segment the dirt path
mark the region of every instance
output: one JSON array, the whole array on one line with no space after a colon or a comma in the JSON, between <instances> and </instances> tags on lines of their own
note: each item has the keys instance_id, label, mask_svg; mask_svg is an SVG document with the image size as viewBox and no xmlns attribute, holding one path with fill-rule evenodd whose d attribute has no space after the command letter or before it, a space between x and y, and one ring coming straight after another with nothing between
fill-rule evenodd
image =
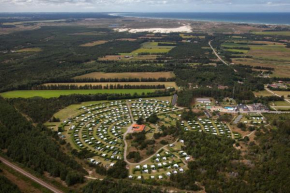
<instances>
[{"instance_id":1,"label":"dirt path","mask_svg":"<svg viewBox=\"0 0 290 193\"><path fill-rule=\"evenodd\" d=\"M229 66L229 64L222 59L215 50L212 46L211 44L212 40L210 41L208 42L210 43L208 43L211 48L216 56L217 56L218 59L226 65Z\"/></svg>"},{"instance_id":2,"label":"dirt path","mask_svg":"<svg viewBox=\"0 0 290 193\"><path fill-rule=\"evenodd\" d=\"M2 157L0 157L0 161L4 164L10 167L16 171L27 177L41 185L46 188L50 190L55 193L63 193L62 191L47 183L43 181L43 180L36 177L19 167L15 165L9 161Z\"/></svg>"}]
</instances>

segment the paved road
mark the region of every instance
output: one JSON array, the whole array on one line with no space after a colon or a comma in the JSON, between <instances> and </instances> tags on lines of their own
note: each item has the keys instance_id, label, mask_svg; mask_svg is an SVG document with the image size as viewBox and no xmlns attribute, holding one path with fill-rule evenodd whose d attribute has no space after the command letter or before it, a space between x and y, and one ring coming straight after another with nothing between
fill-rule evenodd
<instances>
[{"instance_id":1,"label":"paved road","mask_svg":"<svg viewBox=\"0 0 290 193\"><path fill-rule=\"evenodd\" d=\"M214 48L213 48L211 44L212 40L210 42L209 40L209 45L213 51L215 55L216 55L218 59L226 65L229 66L229 64L222 59L218 54Z\"/></svg>"},{"instance_id":2,"label":"paved road","mask_svg":"<svg viewBox=\"0 0 290 193\"><path fill-rule=\"evenodd\" d=\"M36 177L19 167L13 164L4 158L2 157L0 157L0 161L6 165L10 167L16 171L27 177L41 185L46 188L50 190L55 193L64 193L60 190L59 190L51 185Z\"/></svg>"}]
</instances>

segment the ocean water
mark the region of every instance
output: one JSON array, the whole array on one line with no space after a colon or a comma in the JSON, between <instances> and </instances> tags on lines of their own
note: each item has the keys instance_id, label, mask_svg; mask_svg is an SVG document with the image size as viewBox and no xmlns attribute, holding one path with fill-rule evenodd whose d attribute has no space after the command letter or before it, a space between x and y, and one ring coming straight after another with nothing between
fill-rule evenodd
<instances>
[{"instance_id":1,"label":"ocean water","mask_svg":"<svg viewBox=\"0 0 290 193\"><path fill-rule=\"evenodd\" d=\"M199 21L204 21L225 22L240 23L263 24L269 24L286 25L290 25L290 13L188 13L190 12L182 13L173 12L171 13L168 12L164 13L149 13L135 12L132 12L128 13L114 13L111 15L126 16L131 17L152 18L175 19L181 19Z\"/></svg>"}]
</instances>

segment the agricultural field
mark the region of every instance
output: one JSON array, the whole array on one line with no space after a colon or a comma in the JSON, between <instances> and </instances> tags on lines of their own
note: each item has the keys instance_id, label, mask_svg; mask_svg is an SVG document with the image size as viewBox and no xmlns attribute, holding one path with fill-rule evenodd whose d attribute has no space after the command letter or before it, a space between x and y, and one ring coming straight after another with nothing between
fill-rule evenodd
<instances>
[{"instance_id":1,"label":"agricultural field","mask_svg":"<svg viewBox=\"0 0 290 193\"><path fill-rule=\"evenodd\" d=\"M102 40L98 40L100 41L95 41L87 43L81 45L79 46L86 47L91 47L104 44L108 42L109 41Z\"/></svg>"},{"instance_id":2,"label":"agricultural field","mask_svg":"<svg viewBox=\"0 0 290 193\"><path fill-rule=\"evenodd\" d=\"M142 44L141 48L138 49L130 53L135 54L139 54L143 53L156 54L168 53L169 51L175 47L175 43L165 42L147 42ZM157 45L160 43L161 44L172 44L172 46L161 46Z\"/></svg>"},{"instance_id":3,"label":"agricultural field","mask_svg":"<svg viewBox=\"0 0 290 193\"><path fill-rule=\"evenodd\" d=\"M269 92L265 90L262 91L254 92L254 95L257 97L264 96L262 97L270 96L274 95Z\"/></svg>"},{"instance_id":4,"label":"agricultural field","mask_svg":"<svg viewBox=\"0 0 290 193\"><path fill-rule=\"evenodd\" d=\"M290 31L268 31L264 32L253 32L254 34L258 35L262 35L277 36L290 36Z\"/></svg>"},{"instance_id":5,"label":"agricultural field","mask_svg":"<svg viewBox=\"0 0 290 193\"><path fill-rule=\"evenodd\" d=\"M138 94L154 92L156 90L152 89L116 89L112 90L108 89L96 89L92 90L24 90L10 91L2 93L0 95L1 96L5 98L27 98L38 97L49 98L58 97L62 95L82 94L84 95L89 94L132 94L136 93Z\"/></svg>"},{"instance_id":6,"label":"agricultural field","mask_svg":"<svg viewBox=\"0 0 290 193\"><path fill-rule=\"evenodd\" d=\"M138 72L120 73L110 73L96 72L92 72L94 73L90 73L79 76L74 77L74 79L81 79L88 78L99 79L103 78L106 79L113 78L117 78L121 79L123 78L127 79L132 78L140 78L138 79L145 78L157 78L155 79L162 78L174 78L175 76L173 72Z\"/></svg>"},{"instance_id":7,"label":"agricultural field","mask_svg":"<svg viewBox=\"0 0 290 193\"><path fill-rule=\"evenodd\" d=\"M26 52L40 52L43 50L40 48L26 48L22 49L15 51L19 53Z\"/></svg>"},{"instance_id":8,"label":"agricultural field","mask_svg":"<svg viewBox=\"0 0 290 193\"><path fill-rule=\"evenodd\" d=\"M74 85L78 86L93 85L91 86L98 85L102 85L103 87L108 85L110 88L110 85L129 85L134 86L139 85L137 86L144 85L156 85L154 86L160 85L164 85L166 89L168 87L174 87L172 88L178 89L178 88L175 82L96 82L87 82L85 83L49 83L43 84L44 86L53 85Z\"/></svg>"},{"instance_id":9,"label":"agricultural field","mask_svg":"<svg viewBox=\"0 0 290 193\"><path fill-rule=\"evenodd\" d=\"M243 53L238 55L239 57L232 59L233 63L237 64L241 64L255 66L262 66L267 67L274 68L274 74L270 76L283 77L288 77L290 72L290 49L286 48L285 44L277 42L265 41L252 41L240 40L242 41L227 42L222 44L222 48L226 51L231 52L236 52ZM243 56L248 56L252 58L243 58ZM236 54L232 56L237 56Z\"/></svg>"}]
</instances>

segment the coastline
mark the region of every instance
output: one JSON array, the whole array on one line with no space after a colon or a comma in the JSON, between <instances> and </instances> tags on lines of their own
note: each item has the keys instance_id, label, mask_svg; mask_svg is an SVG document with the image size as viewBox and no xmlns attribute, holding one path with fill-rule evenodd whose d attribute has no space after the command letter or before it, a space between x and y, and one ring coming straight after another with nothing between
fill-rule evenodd
<instances>
[{"instance_id":1,"label":"coastline","mask_svg":"<svg viewBox=\"0 0 290 193\"><path fill-rule=\"evenodd\" d=\"M185 18L166 17L158 17L144 16L124 15L121 13L109 13L108 15L121 17L128 18L134 18L147 19L168 20L175 20L184 21L201 22L218 23L230 24L234 24L255 25L259 25L276 26L290 26L290 22L289 24L279 24L271 23L255 22L251 22L233 21L227 21L217 20L203 19Z\"/></svg>"}]
</instances>

